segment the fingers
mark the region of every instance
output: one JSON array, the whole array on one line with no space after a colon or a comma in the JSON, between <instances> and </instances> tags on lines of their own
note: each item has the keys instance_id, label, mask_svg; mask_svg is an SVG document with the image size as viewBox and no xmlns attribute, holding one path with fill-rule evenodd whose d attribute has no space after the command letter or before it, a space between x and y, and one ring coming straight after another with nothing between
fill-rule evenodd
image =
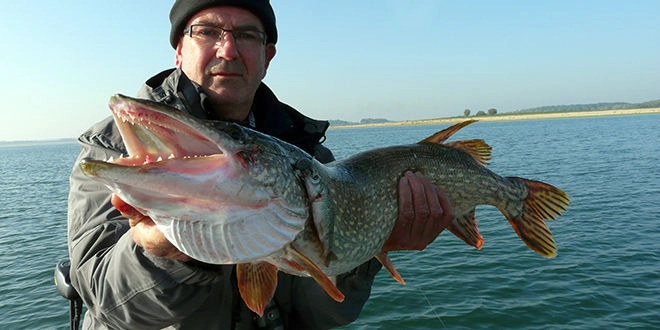
<instances>
[{"instance_id":1,"label":"fingers","mask_svg":"<svg viewBox=\"0 0 660 330\"><path fill-rule=\"evenodd\" d=\"M120 211L123 216L129 219L129 223L132 228L137 223L144 220L149 217L147 217L132 206L123 201L117 194L112 194L111 202L116 209Z\"/></svg>"},{"instance_id":2,"label":"fingers","mask_svg":"<svg viewBox=\"0 0 660 330\"><path fill-rule=\"evenodd\" d=\"M415 211L413 207L413 193L411 187L409 178L413 176L412 172L409 171L405 173L403 178L399 180L398 188L399 194L399 220L404 221L412 222L415 217Z\"/></svg>"},{"instance_id":3,"label":"fingers","mask_svg":"<svg viewBox=\"0 0 660 330\"><path fill-rule=\"evenodd\" d=\"M437 236L444 228L443 223L439 220L445 215L445 207L443 207L442 202L446 197L440 188L432 184L427 180L422 180L424 187L426 202L427 213L418 215L424 218L426 232L432 233ZM435 237L428 242L430 244ZM420 176L421 178L421 174L416 174Z\"/></svg>"},{"instance_id":4,"label":"fingers","mask_svg":"<svg viewBox=\"0 0 660 330\"><path fill-rule=\"evenodd\" d=\"M130 205L125 202L114 193L110 201L116 209L125 217L129 219L129 224L131 228L130 233L131 237L135 243L150 253L156 256L183 261L189 261L193 259L179 251L171 242L170 243L150 217L146 216Z\"/></svg>"},{"instance_id":5,"label":"fingers","mask_svg":"<svg viewBox=\"0 0 660 330\"><path fill-rule=\"evenodd\" d=\"M427 180L423 180L423 177L418 173L407 172L406 175L408 178L410 188L412 195L413 212L412 223L409 235L411 239L411 247L416 250L424 248L429 243L427 237L422 236L426 231L428 227L433 227L433 219L430 218L430 213L433 206L431 204L434 196L431 192L432 188ZM440 204L436 201L435 204L438 208Z\"/></svg>"},{"instance_id":6,"label":"fingers","mask_svg":"<svg viewBox=\"0 0 660 330\"><path fill-rule=\"evenodd\" d=\"M420 173L414 173L409 170L399 182L399 217L389 243L397 243L389 246L399 249L422 250L436 238L451 222L454 216L447 195L438 187L433 184Z\"/></svg>"}]
</instances>

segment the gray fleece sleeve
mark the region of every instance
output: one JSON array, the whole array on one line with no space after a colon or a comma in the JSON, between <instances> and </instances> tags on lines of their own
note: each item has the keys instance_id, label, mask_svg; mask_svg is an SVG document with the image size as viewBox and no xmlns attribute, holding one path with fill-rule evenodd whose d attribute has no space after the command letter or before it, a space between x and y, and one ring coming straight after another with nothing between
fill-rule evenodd
<instances>
[{"instance_id":1,"label":"gray fleece sleeve","mask_svg":"<svg viewBox=\"0 0 660 330\"><path fill-rule=\"evenodd\" d=\"M96 320L109 328L161 328L176 322L188 315L207 300L209 291L202 288L222 280L221 272L198 269L187 264L156 257L147 253L133 242L130 236L128 221L110 203L111 193L106 187L86 177L76 164L84 157L103 159L120 156L124 145L111 139L119 134L113 134L114 126L110 119L100 123L79 139L81 152L70 177L70 191L68 209L68 234L72 284L77 289L90 313Z\"/></svg>"}]
</instances>

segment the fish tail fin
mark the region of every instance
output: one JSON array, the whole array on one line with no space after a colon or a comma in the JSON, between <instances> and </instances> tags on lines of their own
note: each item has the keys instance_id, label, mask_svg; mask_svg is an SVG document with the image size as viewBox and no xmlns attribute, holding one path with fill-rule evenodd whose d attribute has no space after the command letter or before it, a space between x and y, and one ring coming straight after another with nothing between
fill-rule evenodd
<instances>
[{"instance_id":1,"label":"fish tail fin","mask_svg":"<svg viewBox=\"0 0 660 330\"><path fill-rule=\"evenodd\" d=\"M252 263L237 264L236 269L237 282L240 294L247 306L258 315L263 316L265 308L272 298L275 292L277 285L277 274L278 268L270 263L264 262Z\"/></svg>"},{"instance_id":2,"label":"fish tail fin","mask_svg":"<svg viewBox=\"0 0 660 330\"><path fill-rule=\"evenodd\" d=\"M569 196L563 191L551 185L542 182L513 177L509 177L508 180L521 182L527 187L528 195L524 201L522 211L518 216L514 216L504 208L499 208L508 220L518 235L525 243L530 248L543 256L548 258L555 257L557 252L553 236L546 224L544 220L553 220L559 217L567 208L570 202Z\"/></svg>"},{"instance_id":3,"label":"fish tail fin","mask_svg":"<svg viewBox=\"0 0 660 330\"><path fill-rule=\"evenodd\" d=\"M396 268L394 266L390 259L385 252L382 252L376 256L377 259L394 279L398 282L403 285L407 285L403 279Z\"/></svg>"},{"instance_id":4,"label":"fish tail fin","mask_svg":"<svg viewBox=\"0 0 660 330\"><path fill-rule=\"evenodd\" d=\"M472 210L462 217L454 219L451 224L447 227L449 231L469 245L476 247L477 249L481 249L483 244L484 240L479 232L475 214L475 209Z\"/></svg>"}]
</instances>

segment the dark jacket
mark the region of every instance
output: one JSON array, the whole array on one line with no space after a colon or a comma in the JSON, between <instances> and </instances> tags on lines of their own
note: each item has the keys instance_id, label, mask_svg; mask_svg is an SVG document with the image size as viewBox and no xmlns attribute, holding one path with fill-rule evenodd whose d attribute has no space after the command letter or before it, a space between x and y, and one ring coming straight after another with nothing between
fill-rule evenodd
<instances>
[{"instance_id":1,"label":"dark jacket","mask_svg":"<svg viewBox=\"0 0 660 330\"><path fill-rule=\"evenodd\" d=\"M78 290L88 310L83 323L83 329L157 329L162 328L185 329L254 329L260 320L245 305L239 295L236 282L234 265L209 265L196 262L186 263L153 256L135 244L129 235L125 235L129 229L128 221L110 203L111 192L103 185L84 176L77 164L83 158L107 159L127 154L117 128L110 117L93 126L79 138L81 152L71 174L68 213L68 234L72 284ZM280 272L274 300L281 316L280 321L289 329L315 329L335 327L349 323L356 319L369 296L373 280L381 265L377 261L371 260L348 273L338 276L337 285L347 298L343 303L334 302L312 278L296 277ZM314 120L304 116L291 107L278 101L274 94L262 83L256 94L251 117L255 129L277 137L300 147L324 162L333 160L332 153L320 143L328 126L327 122ZM152 77L136 96L165 103L204 119L212 119L207 111L205 95L179 70L169 70Z\"/></svg>"}]
</instances>

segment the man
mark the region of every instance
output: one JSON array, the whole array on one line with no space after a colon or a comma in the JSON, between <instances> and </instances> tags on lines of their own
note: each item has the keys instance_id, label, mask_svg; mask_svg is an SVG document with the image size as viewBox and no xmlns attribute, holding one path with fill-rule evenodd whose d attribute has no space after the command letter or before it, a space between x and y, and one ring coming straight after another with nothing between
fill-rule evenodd
<instances>
[{"instance_id":1,"label":"man","mask_svg":"<svg viewBox=\"0 0 660 330\"><path fill-rule=\"evenodd\" d=\"M140 213L96 182L85 177L76 164L72 172L69 202L69 246L72 284L78 291L88 309L83 325L84 329L159 329L250 329L275 327L315 329L337 327L355 320L369 296L374 277L381 267L377 261L372 260L337 278L337 286L346 297L343 303L334 302L313 279L279 273L278 289L265 315L274 317L259 318L246 307L238 293L234 265L208 265L192 259L176 249L155 226L150 218ZM324 162L334 160L331 152L320 144L329 123L308 118L282 102L261 82L276 51L277 33L274 14L268 0L239 1L235 0L176 0L170 14L172 26L170 41L175 50L176 68L162 72L146 82L137 96L171 105L203 119L236 121L297 145ZM399 183L400 217L391 236L385 244L384 250L424 249L453 219L449 204L443 192L418 174L406 173ZM113 120L109 118L92 127L78 139L82 149L78 160L86 157L103 159L127 153Z\"/></svg>"}]
</instances>

